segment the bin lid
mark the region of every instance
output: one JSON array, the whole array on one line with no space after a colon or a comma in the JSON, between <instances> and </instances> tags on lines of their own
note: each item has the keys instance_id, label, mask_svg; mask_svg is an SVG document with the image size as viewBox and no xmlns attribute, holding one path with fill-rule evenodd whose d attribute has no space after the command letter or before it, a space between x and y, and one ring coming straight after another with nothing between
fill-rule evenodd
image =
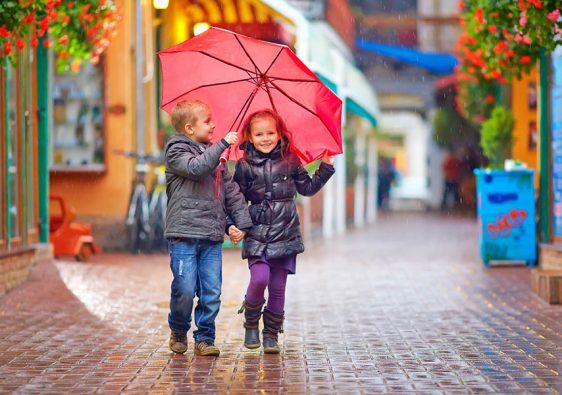
<instances>
[{"instance_id":1,"label":"bin lid","mask_svg":"<svg viewBox=\"0 0 562 395\"><path fill-rule=\"evenodd\" d=\"M486 175L502 176L521 175L533 175L535 171L534 169L516 169L512 170L492 169L474 169L473 171L475 175L479 176Z\"/></svg>"}]
</instances>

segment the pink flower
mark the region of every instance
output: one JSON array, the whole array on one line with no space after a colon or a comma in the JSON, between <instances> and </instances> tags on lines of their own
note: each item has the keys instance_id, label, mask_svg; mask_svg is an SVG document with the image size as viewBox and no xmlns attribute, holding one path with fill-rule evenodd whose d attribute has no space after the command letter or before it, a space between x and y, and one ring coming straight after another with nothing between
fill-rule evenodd
<instances>
[{"instance_id":1,"label":"pink flower","mask_svg":"<svg viewBox=\"0 0 562 395\"><path fill-rule=\"evenodd\" d=\"M559 9L555 9L555 10L547 14L547 17L550 21L555 22L559 19L560 15L560 11Z\"/></svg>"},{"instance_id":2,"label":"pink flower","mask_svg":"<svg viewBox=\"0 0 562 395\"><path fill-rule=\"evenodd\" d=\"M527 35L526 35L522 37L522 42L527 45L530 45L532 42L529 36Z\"/></svg>"},{"instance_id":3,"label":"pink flower","mask_svg":"<svg viewBox=\"0 0 562 395\"><path fill-rule=\"evenodd\" d=\"M522 26L525 26L527 22L527 17L525 12L522 12L519 20L519 24Z\"/></svg>"}]
</instances>

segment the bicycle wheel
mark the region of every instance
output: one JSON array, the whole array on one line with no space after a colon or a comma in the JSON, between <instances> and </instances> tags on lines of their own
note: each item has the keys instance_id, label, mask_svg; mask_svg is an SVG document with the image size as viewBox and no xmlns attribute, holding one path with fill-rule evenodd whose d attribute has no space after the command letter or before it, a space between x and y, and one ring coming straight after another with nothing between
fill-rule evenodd
<instances>
[{"instance_id":1,"label":"bicycle wheel","mask_svg":"<svg viewBox=\"0 0 562 395\"><path fill-rule=\"evenodd\" d=\"M128 224L128 236L129 250L134 253L146 252L150 251L150 230L148 206L148 197L144 188L144 185L136 192L136 198L134 202L134 214L132 219Z\"/></svg>"},{"instance_id":2,"label":"bicycle wheel","mask_svg":"<svg viewBox=\"0 0 562 395\"><path fill-rule=\"evenodd\" d=\"M167 242L164 236L165 226L165 220L167 201L166 194L160 191L154 191L151 201L150 220L151 243L153 251L167 251Z\"/></svg>"}]
</instances>

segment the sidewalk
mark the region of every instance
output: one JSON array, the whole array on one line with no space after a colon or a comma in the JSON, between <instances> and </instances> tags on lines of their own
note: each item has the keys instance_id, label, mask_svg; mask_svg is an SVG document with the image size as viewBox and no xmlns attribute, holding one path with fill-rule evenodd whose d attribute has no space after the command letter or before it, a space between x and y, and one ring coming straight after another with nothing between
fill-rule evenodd
<instances>
[{"instance_id":1,"label":"sidewalk","mask_svg":"<svg viewBox=\"0 0 562 395\"><path fill-rule=\"evenodd\" d=\"M252 391L334 393L418 392L447 393L555 393L562 390L562 307L546 305L531 292L528 268L483 269L477 255L475 220L413 214L396 214L381 218L376 225L313 246L299 259L297 274L288 281L285 334L281 336L283 355L269 356L242 348L242 316L236 314L247 284L248 272L237 251L224 251L222 308L217 323L217 343L223 352L219 359L194 357L191 336L187 355L173 355L166 346L169 333L166 322L171 275L167 256L101 255L88 264L62 261L35 268L29 281L0 300L0 392L45 393L135 392L174 393L248 393Z\"/></svg>"}]
</instances>

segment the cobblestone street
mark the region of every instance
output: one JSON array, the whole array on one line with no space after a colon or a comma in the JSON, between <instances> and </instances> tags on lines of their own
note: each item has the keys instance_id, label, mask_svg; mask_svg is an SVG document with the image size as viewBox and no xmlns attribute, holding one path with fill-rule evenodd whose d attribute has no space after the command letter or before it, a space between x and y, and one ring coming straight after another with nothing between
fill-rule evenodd
<instances>
[{"instance_id":1,"label":"cobblestone street","mask_svg":"<svg viewBox=\"0 0 562 395\"><path fill-rule=\"evenodd\" d=\"M217 323L217 343L222 352L219 358L194 357L191 337L186 355L173 355L168 348L167 312L171 276L166 255L138 256L111 254L96 256L88 264L66 261L36 267L26 283L0 299L0 392L43 393L135 392L172 393L248 393L252 391L309 393L491 393L555 393L562 390L562 306L548 306L531 292L529 268L484 269L478 257L475 219L408 214L394 214L380 218L374 226L311 245L298 261L297 274L288 280L285 332L281 337L283 353L279 356L243 349L242 315L235 314L242 300L249 273L237 250L224 252L222 308Z\"/></svg>"}]
</instances>

